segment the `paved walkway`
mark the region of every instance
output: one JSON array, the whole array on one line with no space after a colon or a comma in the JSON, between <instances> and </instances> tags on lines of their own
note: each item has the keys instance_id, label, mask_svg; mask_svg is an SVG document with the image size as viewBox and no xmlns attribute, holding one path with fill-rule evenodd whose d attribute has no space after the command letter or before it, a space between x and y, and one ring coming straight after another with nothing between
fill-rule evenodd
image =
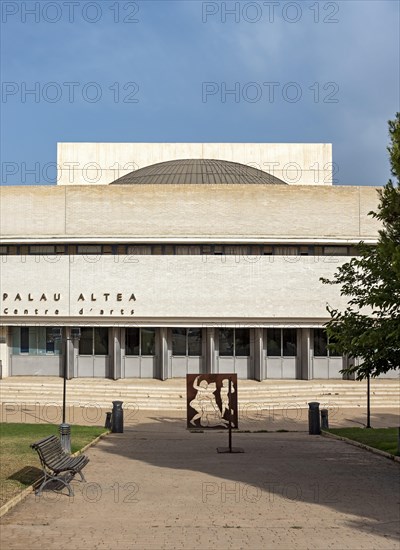
<instances>
[{"instance_id":1,"label":"paved walkway","mask_svg":"<svg viewBox=\"0 0 400 550\"><path fill-rule=\"evenodd\" d=\"M344 443L305 433L234 433L234 445L244 448L245 454L217 454L216 447L227 444L227 432L188 433L185 429L183 419L171 414L150 416L125 429L125 434L112 434L87 451L91 461L85 470L88 483L73 482L75 493L74 499L48 491L39 498L32 495L1 519L0 532L1 547L8 550L45 549L93 550L162 549L292 549L399 549L399 464Z\"/></svg>"}]
</instances>

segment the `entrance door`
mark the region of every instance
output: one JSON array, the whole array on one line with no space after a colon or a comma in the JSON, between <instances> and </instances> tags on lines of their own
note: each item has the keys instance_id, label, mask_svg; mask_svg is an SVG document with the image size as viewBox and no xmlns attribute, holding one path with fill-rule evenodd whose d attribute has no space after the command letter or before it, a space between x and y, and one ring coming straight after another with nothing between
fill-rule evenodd
<instances>
[{"instance_id":1,"label":"entrance door","mask_svg":"<svg viewBox=\"0 0 400 550\"><path fill-rule=\"evenodd\" d=\"M298 378L297 373L297 329L293 328L268 328L266 331L266 341L265 374L264 378L271 379L294 379Z\"/></svg>"},{"instance_id":2,"label":"entrance door","mask_svg":"<svg viewBox=\"0 0 400 550\"><path fill-rule=\"evenodd\" d=\"M108 327L83 327L81 330L81 337L79 343L79 351L77 365L77 377L99 377L104 378L108 376L109 358L109 342Z\"/></svg>"},{"instance_id":3,"label":"entrance door","mask_svg":"<svg viewBox=\"0 0 400 550\"><path fill-rule=\"evenodd\" d=\"M250 329L244 328L220 328L218 331L218 348L219 352L218 357L218 373L236 373L240 379L254 379L254 366L251 354L250 335Z\"/></svg>"},{"instance_id":4,"label":"entrance door","mask_svg":"<svg viewBox=\"0 0 400 550\"><path fill-rule=\"evenodd\" d=\"M171 328L171 377L184 377L188 374L201 374L205 372L205 365L203 349L203 342L204 340L201 328Z\"/></svg>"},{"instance_id":5,"label":"entrance door","mask_svg":"<svg viewBox=\"0 0 400 550\"><path fill-rule=\"evenodd\" d=\"M313 332L312 375L312 379L341 379L344 377L340 372L344 365L342 356L336 355L328 349L329 342L326 331L323 329L314 329Z\"/></svg>"},{"instance_id":6,"label":"entrance door","mask_svg":"<svg viewBox=\"0 0 400 550\"><path fill-rule=\"evenodd\" d=\"M156 337L157 333L155 328L147 327L127 327L125 330L125 342L124 367L123 377L128 378L157 378L157 370Z\"/></svg>"}]
</instances>

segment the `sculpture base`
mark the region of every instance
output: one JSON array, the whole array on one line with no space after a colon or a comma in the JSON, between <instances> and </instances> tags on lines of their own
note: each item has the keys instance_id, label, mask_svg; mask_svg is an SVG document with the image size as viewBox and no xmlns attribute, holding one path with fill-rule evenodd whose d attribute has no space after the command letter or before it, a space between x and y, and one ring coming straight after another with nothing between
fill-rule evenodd
<instances>
[{"instance_id":1,"label":"sculpture base","mask_svg":"<svg viewBox=\"0 0 400 550\"><path fill-rule=\"evenodd\" d=\"M244 449L235 447L232 447L231 449L228 447L218 447L217 450L218 453L244 453Z\"/></svg>"}]
</instances>

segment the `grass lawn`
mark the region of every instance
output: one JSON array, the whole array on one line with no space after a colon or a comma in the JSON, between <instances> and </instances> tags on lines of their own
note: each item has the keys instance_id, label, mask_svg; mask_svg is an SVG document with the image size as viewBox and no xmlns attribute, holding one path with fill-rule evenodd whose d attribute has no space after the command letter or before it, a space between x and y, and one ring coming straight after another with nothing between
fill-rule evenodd
<instances>
[{"instance_id":1,"label":"grass lawn","mask_svg":"<svg viewBox=\"0 0 400 550\"><path fill-rule=\"evenodd\" d=\"M38 453L30 448L30 444L49 435L58 435L58 425L44 424L34 424L0 423L0 507L41 476L41 468ZM72 453L76 452L105 431L103 427L83 426L73 426L71 428L71 439Z\"/></svg>"},{"instance_id":2,"label":"grass lawn","mask_svg":"<svg viewBox=\"0 0 400 550\"><path fill-rule=\"evenodd\" d=\"M398 428L381 428L377 429L371 428L346 428L330 429L329 432L367 445L387 452L393 455L397 455L398 443Z\"/></svg>"}]
</instances>

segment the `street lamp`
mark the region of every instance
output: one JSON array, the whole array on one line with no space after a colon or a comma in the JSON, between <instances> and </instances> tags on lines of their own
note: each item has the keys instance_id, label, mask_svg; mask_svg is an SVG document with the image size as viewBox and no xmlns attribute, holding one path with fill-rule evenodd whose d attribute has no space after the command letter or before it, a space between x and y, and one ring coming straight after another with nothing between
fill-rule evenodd
<instances>
[{"instance_id":1,"label":"street lamp","mask_svg":"<svg viewBox=\"0 0 400 550\"><path fill-rule=\"evenodd\" d=\"M371 422L370 403L370 373L368 370L367 379L367 423L366 428L371 428Z\"/></svg>"},{"instance_id":2,"label":"street lamp","mask_svg":"<svg viewBox=\"0 0 400 550\"><path fill-rule=\"evenodd\" d=\"M66 336L63 340L61 327L54 327L52 331L52 337L54 341L64 341L66 345L65 345L63 361L63 399L62 418L62 422L59 427L60 439L63 450L69 453L71 452L71 439L70 441L71 426L66 423L66 385L68 370L68 355L69 349L68 342L71 341L79 342L81 335L81 328L72 326L70 336Z\"/></svg>"}]
</instances>

